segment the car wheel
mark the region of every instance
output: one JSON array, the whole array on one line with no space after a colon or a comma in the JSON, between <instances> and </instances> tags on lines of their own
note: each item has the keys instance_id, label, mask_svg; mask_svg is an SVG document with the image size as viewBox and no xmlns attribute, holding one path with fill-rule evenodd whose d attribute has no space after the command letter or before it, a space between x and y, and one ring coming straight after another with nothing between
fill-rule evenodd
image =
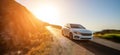
<instances>
[{"instance_id":1,"label":"car wheel","mask_svg":"<svg viewBox=\"0 0 120 55\"><path fill-rule=\"evenodd\" d=\"M73 34L71 33L69 33L69 38L72 39L73 39Z\"/></svg>"}]
</instances>

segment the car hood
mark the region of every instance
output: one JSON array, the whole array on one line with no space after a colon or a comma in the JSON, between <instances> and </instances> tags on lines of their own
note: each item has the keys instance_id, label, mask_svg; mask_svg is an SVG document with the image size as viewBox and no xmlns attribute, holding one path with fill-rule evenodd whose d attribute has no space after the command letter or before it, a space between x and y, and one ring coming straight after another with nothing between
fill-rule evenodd
<instances>
[{"instance_id":1,"label":"car hood","mask_svg":"<svg viewBox=\"0 0 120 55\"><path fill-rule=\"evenodd\" d=\"M75 28L71 29L71 31L75 32L86 33L92 33L92 31L85 29L73 29Z\"/></svg>"}]
</instances>

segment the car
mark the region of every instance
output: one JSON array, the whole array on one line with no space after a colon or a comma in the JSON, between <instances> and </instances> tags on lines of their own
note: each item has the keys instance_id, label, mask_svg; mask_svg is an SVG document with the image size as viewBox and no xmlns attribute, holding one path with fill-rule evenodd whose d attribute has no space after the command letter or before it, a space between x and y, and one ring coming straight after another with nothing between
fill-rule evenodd
<instances>
[{"instance_id":1,"label":"car","mask_svg":"<svg viewBox=\"0 0 120 55\"><path fill-rule=\"evenodd\" d=\"M62 27L62 31L61 31L63 36L66 36L70 38L70 39L77 40L92 40L93 39L92 32L92 31L86 29L86 28L79 24L73 24L69 23L71 24L67 24Z\"/></svg>"}]
</instances>

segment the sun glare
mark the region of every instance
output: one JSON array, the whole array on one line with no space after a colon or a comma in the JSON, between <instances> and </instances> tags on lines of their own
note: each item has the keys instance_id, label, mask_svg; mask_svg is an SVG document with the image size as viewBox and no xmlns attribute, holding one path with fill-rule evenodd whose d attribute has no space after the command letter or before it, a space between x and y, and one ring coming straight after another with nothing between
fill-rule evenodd
<instances>
[{"instance_id":1,"label":"sun glare","mask_svg":"<svg viewBox=\"0 0 120 55\"><path fill-rule=\"evenodd\" d=\"M59 15L59 12L56 7L48 5L45 6L42 6L38 8L35 12L35 14L39 19L49 23L55 24L55 21L56 23Z\"/></svg>"}]
</instances>

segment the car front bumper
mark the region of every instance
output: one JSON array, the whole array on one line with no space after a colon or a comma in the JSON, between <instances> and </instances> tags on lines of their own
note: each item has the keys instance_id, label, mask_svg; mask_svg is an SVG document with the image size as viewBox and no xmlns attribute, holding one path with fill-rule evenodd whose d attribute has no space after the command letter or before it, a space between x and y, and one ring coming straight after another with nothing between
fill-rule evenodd
<instances>
[{"instance_id":1,"label":"car front bumper","mask_svg":"<svg viewBox=\"0 0 120 55\"><path fill-rule=\"evenodd\" d=\"M77 35L73 35L73 39L78 40L92 40L93 38L93 36L87 36Z\"/></svg>"}]
</instances>

